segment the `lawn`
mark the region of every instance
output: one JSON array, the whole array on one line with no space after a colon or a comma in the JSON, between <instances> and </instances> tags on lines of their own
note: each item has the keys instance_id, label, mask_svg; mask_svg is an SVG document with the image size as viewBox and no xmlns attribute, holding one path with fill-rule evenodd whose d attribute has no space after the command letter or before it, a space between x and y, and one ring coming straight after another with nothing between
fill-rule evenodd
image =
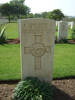
<instances>
[{"instance_id":1,"label":"lawn","mask_svg":"<svg viewBox=\"0 0 75 100\"><path fill-rule=\"evenodd\" d=\"M10 79L19 79L20 77L20 72L21 74L20 67L20 52L19 45L2 45L4 46L0 45L0 80L7 79L5 80Z\"/></svg>"},{"instance_id":2,"label":"lawn","mask_svg":"<svg viewBox=\"0 0 75 100\"><path fill-rule=\"evenodd\" d=\"M13 39L18 38L18 24L16 23L9 23L7 26L5 33L6 33L6 37L9 39Z\"/></svg>"},{"instance_id":3,"label":"lawn","mask_svg":"<svg viewBox=\"0 0 75 100\"><path fill-rule=\"evenodd\" d=\"M6 31L6 35L8 39L11 39L18 38L18 24L16 23L9 23L7 26ZM70 28L68 28L68 32L67 39L71 39L71 34L72 32ZM55 35L56 38L58 32L56 32Z\"/></svg>"},{"instance_id":4,"label":"lawn","mask_svg":"<svg viewBox=\"0 0 75 100\"><path fill-rule=\"evenodd\" d=\"M15 44L11 45L0 45L0 80L7 80L12 79L10 80L16 79L20 79L21 77L21 70L20 66L21 68L20 59L20 46L18 43L17 45ZM54 63L53 74L53 78L59 78L71 76L75 76L75 45L69 44L57 44L55 45L54 54ZM9 23L7 26L6 30L6 34L7 38L12 39L18 38L18 27L17 23ZM69 27L68 32L68 39L72 38L71 37L71 31Z\"/></svg>"},{"instance_id":5,"label":"lawn","mask_svg":"<svg viewBox=\"0 0 75 100\"><path fill-rule=\"evenodd\" d=\"M68 33L67 39L72 39L72 31L69 26L68 29L67 33Z\"/></svg>"},{"instance_id":6,"label":"lawn","mask_svg":"<svg viewBox=\"0 0 75 100\"><path fill-rule=\"evenodd\" d=\"M54 64L53 77L56 78L67 77L71 76L75 76L75 45L73 44L57 44L55 45L54 56Z\"/></svg>"},{"instance_id":7,"label":"lawn","mask_svg":"<svg viewBox=\"0 0 75 100\"><path fill-rule=\"evenodd\" d=\"M0 80L6 80L11 79L11 80L15 79L19 79L21 78L21 74L20 61L20 46L19 44L15 45L14 44L10 45L0 45ZM57 44L55 45L54 54L54 63L53 74L53 78L59 78L71 76L75 76L75 45L71 44Z\"/></svg>"}]
</instances>

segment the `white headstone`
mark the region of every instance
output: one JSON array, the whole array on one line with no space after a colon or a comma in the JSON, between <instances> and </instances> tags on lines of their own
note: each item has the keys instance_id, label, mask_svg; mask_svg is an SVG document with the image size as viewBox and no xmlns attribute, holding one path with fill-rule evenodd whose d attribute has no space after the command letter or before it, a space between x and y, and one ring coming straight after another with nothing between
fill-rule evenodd
<instances>
[{"instance_id":1,"label":"white headstone","mask_svg":"<svg viewBox=\"0 0 75 100\"><path fill-rule=\"evenodd\" d=\"M58 30L57 39L58 41L62 39L67 39L67 33L68 27L68 23L63 21L60 21L58 25Z\"/></svg>"},{"instance_id":2,"label":"white headstone","mask_svg":"<svg viewBox=\"0 0 75 100\"><path fill-rule=\"evenodd\" d=\"M71 22L71 30L75 24L75 22Z\"/></svg>"},{"instance_id":3,"label":"white headstone","mask_svg":"<svg viewBox=\"0 0 75 100\"><path fill-rule=\"evenodd\" d=\"M59 21L56 21L56 26L58 26Z\"/></svg>"},{"instance_id":4,"label":"white headstone","mask_svg":"<svg viewBox=\"0 0 75 100\"><path fill-rule=\"evenodd\" d=\"M69 25L71 29L71 22L68 22L68 27Z\"/></svg>"},{"instance_id":5,"label":"white headstone","mask_svg":"<svg viewBox=\"0 0 75 100\"><path fill-rule=\"evenodd\" d=\"M39 79L51 82L52 78L52 74L53 62L54 43L54 39L55 25L55 21L46 19L27 19L25 20L21 20L21 48L22 64L22 79L24 79L29 76L34 77L38 77Z\"/></svg>"},{"instance_id":6,"label":"white headstone","mask_svg":"<svg viewBox=\"0 0 75 100\"><path fill-rule=\"evenodd\" d=\"M8 20L6 19L0 19L0 24L7 24L8 22Z\"/></svg>"}]
</instances>

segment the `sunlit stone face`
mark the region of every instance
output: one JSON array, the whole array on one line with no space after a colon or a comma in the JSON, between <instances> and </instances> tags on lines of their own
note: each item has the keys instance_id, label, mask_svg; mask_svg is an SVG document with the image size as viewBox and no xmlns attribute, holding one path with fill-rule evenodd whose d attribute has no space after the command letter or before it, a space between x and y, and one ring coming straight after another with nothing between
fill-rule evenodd
<instances>
[{"instance_id":1,"label":"sunlit stone face","mask_svg":"<svg viewBox=\"0 0 75 100\"><path fill-rule=\"evenodd\" d=\"M25 20L21 20L21 57L22 61L21 59L22 63L22 79L23 79L29 76L36 77L37 77L42 80L49 81L53 80L52 79L52 75L53 59L53 55L54 39L55 25L55 21L46 19L29 19Z\"/></svg>"}]
</instances>

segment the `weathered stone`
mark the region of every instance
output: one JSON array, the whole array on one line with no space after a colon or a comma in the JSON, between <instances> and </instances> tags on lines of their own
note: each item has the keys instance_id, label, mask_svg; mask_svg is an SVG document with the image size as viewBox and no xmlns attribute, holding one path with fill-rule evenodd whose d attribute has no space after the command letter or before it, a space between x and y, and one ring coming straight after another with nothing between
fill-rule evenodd
<instances>
[{"instance_id":1,"label":"weathered stone","mask_svg":"<svg viewBox=\"0 0 75 100\"><path fill-rule=\"evenodd\" d=\"M0 19L0 25L3 24L7 24L8 22L8 20L6 19Z\"/></svg>"},{"instance_id":2,"label":"weathered stone","mask_svg":"<svg viewBox=\"0 0 75 100\"><path fill-rule=\"evenodd\" d=\"M57 40L59 41L63 39L67 39L67 33L68 27L68 23L63 21L60 21L58 25L58 29Z\"/></svg>"},{"instance_id":3,"label":"weathered stone","mask_svg":"<svg viewBox=\"0 0 75 100\"><path fill-rule=\"evenodd\" d=\"M74 27L75 23L75 22L71 22L71 29Z\"/></svg>"},{"instance_id":4,"label":"weathered stone","mask_svg":"<svg viewBox=\"0 0 75 100\"><path fill-rule=\"evenodd\" d=\"M53 80L52 79L52 75L53 61L54 43L54 39L55 25L55 21L46 19L28 19L24 20L21 20L21 48L22 64L22 79L24 79L29 76L36 77L37 77L42 80L49 81Z\"/></svg>"}]
</instances>

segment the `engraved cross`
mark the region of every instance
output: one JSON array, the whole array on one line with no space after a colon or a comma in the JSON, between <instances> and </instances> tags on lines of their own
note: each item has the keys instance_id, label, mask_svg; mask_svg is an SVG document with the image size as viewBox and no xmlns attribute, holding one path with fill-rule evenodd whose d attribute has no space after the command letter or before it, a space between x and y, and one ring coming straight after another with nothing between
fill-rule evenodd
<instances>
[{"instance_id":1,"label":"engraved cross","mask_svg":"<svg viewBox=\"0 0 75 100\"><path fill-rule=\"evenodd\" d=\"M41 58L45 53L50 52L50 46L44 46L43 42L42 41L42 35L38 34L35 34L34 37L34 44L33 42L32 47L24 47L24 54L32 54L32 56L34 56L35 70L39 70L41 67Z\"/></svg>"}]
</instances>

